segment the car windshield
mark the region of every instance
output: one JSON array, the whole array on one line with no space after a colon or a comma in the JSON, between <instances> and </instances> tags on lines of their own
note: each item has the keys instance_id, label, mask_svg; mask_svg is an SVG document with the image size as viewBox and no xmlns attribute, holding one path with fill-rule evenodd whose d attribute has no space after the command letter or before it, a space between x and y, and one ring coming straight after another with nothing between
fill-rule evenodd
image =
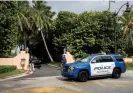
<instances>
[{"instance_id":1,"label":"car windshield","mask_svg":"<svg viewBox=\"0 0 133 93\"><path fill-rule=\"evenodd\" d=\"M88 62L90 60L90 56L88 55L84 57L79 60L81 62Z\"/></svg>"}]
</instances>

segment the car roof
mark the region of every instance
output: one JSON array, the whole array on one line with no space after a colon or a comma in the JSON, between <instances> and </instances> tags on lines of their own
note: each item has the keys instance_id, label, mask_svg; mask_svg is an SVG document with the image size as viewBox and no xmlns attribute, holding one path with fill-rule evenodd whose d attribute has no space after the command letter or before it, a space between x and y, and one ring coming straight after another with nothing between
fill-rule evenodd
<instances>
[{"instance_id":1,"label":"car roof","mask_svg":"<svg viewBox=\"0 0 133 93\"><path fill-rule=\"evenodd\" d=\"M117 56L122 56L119 54L108 54L106 55Z\"/></svg>"},{"instance_id":2,"label":"car roof","mask_svg":"<svg viewBox=\"0 0 133 93\"><path fill-rule=\"evenodd\" d=\"M103 55L116 56L122 56L119 54L105 54L101 53L97 53L95 54L91 54L91 56L94 56Z\"/></svg>"}]
</instances>

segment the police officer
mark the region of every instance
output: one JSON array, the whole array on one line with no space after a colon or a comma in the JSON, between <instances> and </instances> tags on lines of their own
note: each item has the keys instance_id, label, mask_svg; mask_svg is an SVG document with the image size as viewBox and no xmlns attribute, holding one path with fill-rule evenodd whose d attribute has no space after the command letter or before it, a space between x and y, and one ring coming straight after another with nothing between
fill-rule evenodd
<instances>
[{"instance_id":1,"label":"police officer","mask_svg":"<svg viewBox=\"0 0 133 93\"><path fill-rule=\"evenodd\" d=\"M62 59L61 58L62 65L61 65L62 67L65 63L66 65L66 55L67 51L65 47L63 50Z\"/></svg>"},{"instance_id":2,"label":"police officer","mask_svg":"<svg viewBox=\"0 0 133 93\"><path fill-rule=\"evenodd\" d=\"M29 61L30 65L30 71L35 71L33 60L33 58L35 57L31 56Z\"/></svg>"},{"instance_id":3,"label":"police officer","mask_svg":"<svg viewBox=\"0 0 133 93\"><path fill-rule=\"evenodd\" d=\"M101 50L100 53L105 54L107 53Z\"/></svg>"}]
</instances>

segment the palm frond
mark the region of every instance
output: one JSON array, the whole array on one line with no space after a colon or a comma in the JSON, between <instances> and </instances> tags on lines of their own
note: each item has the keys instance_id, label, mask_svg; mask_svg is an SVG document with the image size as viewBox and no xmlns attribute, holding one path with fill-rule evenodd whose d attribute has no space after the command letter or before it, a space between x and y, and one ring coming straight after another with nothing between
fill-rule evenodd
<instances>
[{"instance_id":1,"label":"palm frond","mask_svg":"<svg viewBox=\"0 0 133 93\"><path fill-rule=\"evenodd\" d=\"M120 20L124 23L128 22L127 21L127 19L125 17L121 16L120 15Z\"/></svg>"},{"instance_id":2,"label":"palm frond","mask_svg":"<svg viewBox=\"0 0 133 93\"><path fill-rule=\"evenodd\" d=\"M17 14L18 24L20 28L21 31L23 31L23 27L20 16Z\"/></svg>"},{"instance_id":3,"label":"palm frond","mask_svg":"<svg viewBox=\"0 0 133 93\"><path fill-rule=\"evenodd\" d=\"M35 19L35 23L38 28L45 29L46 32L48 29L49 22L49 18L47 16L43 15L43 12L37 10L33 8L33 9L35 12L35 17L34 21Z\"/></svg>"},{"instance_id":4,"label":"palm frond","mask_svg":"<svg viewBox=\"0 0 133 93\"><path fill-rule=\"evenodd\" d=\"M124 14L124 16L121 16L121 20L123 21L124 28L123 32L123 36L127 39L132 38L130 34L131 33L133 32L131 32L133 28L133 11L131 11L129 12Z\"/></svg>"},{"instance_id":5,"label":"palm frond","mask_svg":"<svg viewBox=\"0 0 133 93\"><path fill-rule=\"evenodd\" d=\"M129 36L128 26L127 25L124 27L123 34L124 38L128 38Z\"/></svg>"},{"instance_id":6,"label":"palm frond","mask_svg":"<svg viewBox=\"0 0 133 93\"><path fill-rule=\"evenodd\" d=\"M24 15L24 13L23 15L20 11L19 13L21 16L23 20L24 18L23 22L24 21L28 27L29 28L30 28L30 24L28 20Z\"/></svg>"},{"instance_id":7,"label":"palm frond","mask_svg":"<svg viewBox=\"0 0 133 93\"><path fill-rule=\"evenodd\" d=\"M130 11L128 15L128 19L131 21L133 18L133 11Z\"/></svg>"}]
</instances>

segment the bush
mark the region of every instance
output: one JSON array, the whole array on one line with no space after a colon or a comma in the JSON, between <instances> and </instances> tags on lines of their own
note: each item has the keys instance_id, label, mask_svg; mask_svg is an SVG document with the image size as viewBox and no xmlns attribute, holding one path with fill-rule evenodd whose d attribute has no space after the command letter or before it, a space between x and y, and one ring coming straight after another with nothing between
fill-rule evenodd
<instances>
[{"instance_id":1,"label":"bush","mask_svg":"<svg viewBox=\"0 0 133 93\"><path fill-rule=\"evenodd\" d=\"M126 63L126 66L129 67L133 67L133 62L131 63Z\"/></svg>"},{"instance_id":2,"label":"bush","mask_svg":"<svg viewBox=\"0 0 133 93\"><path fill-rule=\"evenodd\" d=\"M131 63L126 63L126 68L129 70L133 70L133 62Z\"/></svg>"},{"instance_id":3,"label":"bush","mask_svg":"<svg viewBox=\"0 0 133 93\"><path fill-rule=\"evenodd\" d=\"M16 70L16 66L12 66L4 65L2 66L0 66L0 74L3 73L10 72L14 70Z\"/></svg>"}]
</instances>

